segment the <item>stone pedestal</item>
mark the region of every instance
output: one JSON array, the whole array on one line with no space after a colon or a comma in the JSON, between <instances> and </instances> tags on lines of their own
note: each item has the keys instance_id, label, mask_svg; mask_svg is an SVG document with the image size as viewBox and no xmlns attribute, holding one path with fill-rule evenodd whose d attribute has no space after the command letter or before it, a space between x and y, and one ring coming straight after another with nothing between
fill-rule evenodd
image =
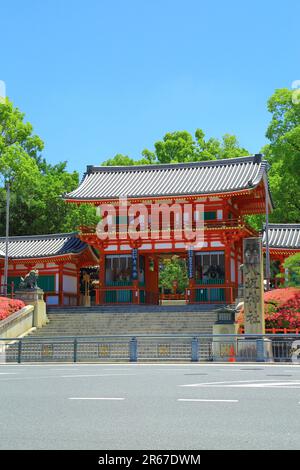
<instances>
[{"instance_id":1,"label":"stone pedestal","mask_svg":"<svg viewBox=\"0 0 300 470\"><path fill-rule=\"evenodd\" d=\"M213 361L226 362L230 360L234 360L237 353L237 339L235 336L229 337L231 336L219 336L214 336L213 343L212 342ZM213 335L236 335L238 332L239 325L235 323L217 323L213 325Z\"/></svg>"},{"instance_id":2,"label":"stone pedestal","mask_svg":"<svg viewBox=\"0 0 300 470\"><path fill-rule=\"evenodd\" d=\"M20 289L15 291L16 298L20 299L27 305L34 305L33 322L33 326L38 328L44 325L49 322L46 312L46 304L44 300L44 291L39 288L35 288L31 289Z\"/></svg>"}]
</instances>

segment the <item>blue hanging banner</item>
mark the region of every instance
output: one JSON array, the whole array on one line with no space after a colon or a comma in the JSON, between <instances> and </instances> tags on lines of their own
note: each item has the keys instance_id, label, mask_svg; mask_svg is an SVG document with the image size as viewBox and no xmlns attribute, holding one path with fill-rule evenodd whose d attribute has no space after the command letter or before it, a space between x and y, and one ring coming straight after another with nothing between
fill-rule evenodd
<instances>
[{"instance_id":1,"label":"blue hanging banner","mask_svg":"<svg viewBox=\"0 0 300 470\"><path fill-rule=\"evenodd\" d=\"M191 279L194 277L194 253L192 249L188 249L188 278Z\"/></svg>"},{"instance_id":2,"label":"blue hanging banner","mask_svg":"<svg viewBox=\"0 0 300 470\"><path fill-rule=\"evenodd\" d=\"M134 281L138 279L138 249L134 248L133 250L132 248L132 280Z\"/></svg>"}]
</instances>

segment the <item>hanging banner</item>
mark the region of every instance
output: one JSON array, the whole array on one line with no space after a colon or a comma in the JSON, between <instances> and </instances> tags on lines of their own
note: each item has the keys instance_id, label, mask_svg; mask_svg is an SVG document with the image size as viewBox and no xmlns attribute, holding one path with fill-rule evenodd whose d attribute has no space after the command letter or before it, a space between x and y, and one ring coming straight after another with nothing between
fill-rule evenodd
<instances>
[{"instance_id":1,"label":"hanging banner","mask_svg":"<svg viewBox=\"0 0 300 470\"><path fill-rule=\"evenodd\" d=\"M191 279L194 277L194 251L192 249L188 249L188 278Z\"/></svg>"},{"instance_id":2,"label":"hanging banner","mask_svg":"<svg viewBox=\"0 0 300 470\"><path fill-rule=\"evenodd\" d=\"M134 248L133 250L132 248L132 280L134 281L138 279L138 249Z\"/></svg>"}]
</instances>

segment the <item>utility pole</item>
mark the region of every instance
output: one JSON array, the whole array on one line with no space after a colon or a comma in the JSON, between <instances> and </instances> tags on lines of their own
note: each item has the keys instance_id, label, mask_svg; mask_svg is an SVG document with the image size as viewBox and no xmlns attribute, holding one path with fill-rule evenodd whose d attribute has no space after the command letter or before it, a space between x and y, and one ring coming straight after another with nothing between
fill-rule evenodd
<instances>
[{"instance_id":1,"label":"utility pole","mask_svg":"<svg viewBox=\"0 0 300 470\"><path fill-rule=\"evenodd\" d=\"M270 261L269 240L269 200L268 187L268 183L266 180L265 185L265 200L266 208L265 212L266 216L265 231L265 236L266 256L266 290L269 291L270 289Z\"/></svg>"},{"instance_id":2,"label":"utility pole","mask_svg":"<svg viewBox=\"0 0 300 470\"><path fill-rule=\"evenodd\" d=\"M10 185L9 180L6 180L5 187L6 185L6 225L5 246L5 255L4 276L4 286L3 292L4 290L4 295L7 295L8 289L8 257L9 235L9 221L10 199Z\"/></svg>"}]
</instances>

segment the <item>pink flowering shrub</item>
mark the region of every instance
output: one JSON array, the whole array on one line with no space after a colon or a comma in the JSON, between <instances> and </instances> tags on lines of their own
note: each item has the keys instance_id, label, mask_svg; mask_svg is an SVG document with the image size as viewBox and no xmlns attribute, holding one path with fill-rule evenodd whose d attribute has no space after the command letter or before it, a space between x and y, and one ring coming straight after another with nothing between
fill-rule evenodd
<instances>
[{"instance_id":1,"label":"pink flowering shrub","mask_svg":"<svg viewBox=\"0 0 300 470\"><path fill-rule=\"evenodd\" d=\"M284 328L291 329L300 328L300 288L281 288L269 291L264 294L264 300L265 324L267 329L275 328L280 329ZM238 313L237 323L242 326L244 323L244 313L243 309Z\"/></svg>"},{"instance_id":2,"label":"pink flowering shrub","mask_svg":"<svg viewBox=\"0 0 300 470\"><path fill-rule=\"evenodd\" d=\"M15 299L11 299L6 297L0 297L0 321L3 320L12 314L23 308L25 305L23 301Z\"/></svg>"},{"instance_id":3,"label":"pink flowering shrub","mask_svg":"<svg viewBox=\"0 0 300 470\"><path fill-rule=\"evenodd\" d=\"M280 303L273 301L273 303L269 302L270 303L265 302L265 312L266 328L286 328L293 329L300 328L300 292L296 294L295 293L294 297Z\"/></svg>"}]
</instances>

